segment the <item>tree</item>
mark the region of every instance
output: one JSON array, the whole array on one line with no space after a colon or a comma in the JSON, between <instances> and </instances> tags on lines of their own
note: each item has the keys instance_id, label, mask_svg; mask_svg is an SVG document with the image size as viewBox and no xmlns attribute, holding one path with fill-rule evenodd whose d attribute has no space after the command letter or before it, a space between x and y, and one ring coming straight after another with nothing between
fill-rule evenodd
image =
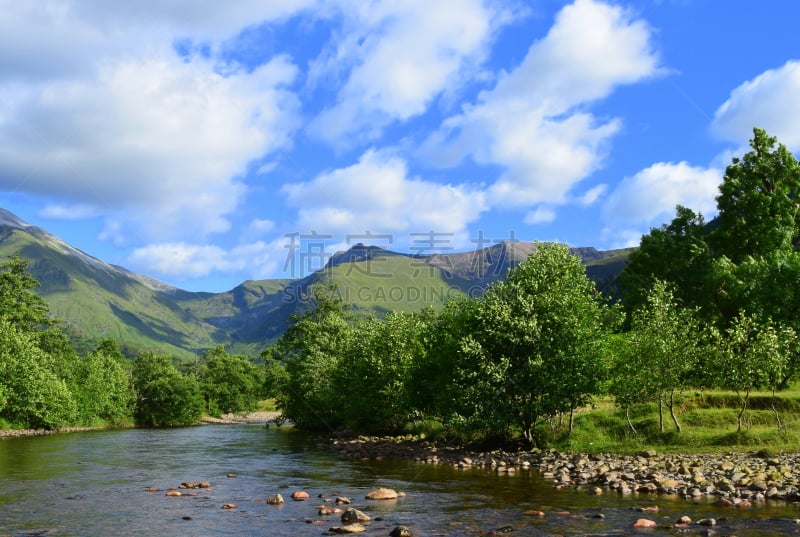
<instances>
[{"instance_id":1,"label":"tree","mask_svg":"<svg viewBox=\"0 0 800 537\"><path fill-rule=\"evenodd\" d=\"M52 359L37 346L35 335L23 331L17 326L4 319L0 319L0 395L6 404L0 408L0 417L14 424L24 427L52 429L74 423L77 415L76 403L66 383L55 375L48 367Z\"/></svg>"},{"instance_id":2,"label":"tree","mask_svg":"<svg viewBox=\"0 0 800 537\"><path fill-rule=\"evenodd\" d=\"M341 364L334 373L335 382L340 388L342 397L341 414L344 424L357 430L372 432L392 432L401 429L409 420L416 408L409 384L412 369L422 358L425 352L423 337L428 328L424 315L404 313L390 313L382 320L367 318L356 322L350 339L351 343Z\"/></svg>"},{"instance_id":3,"label":"tree","mask_svg":"<svg viewBox=\"0 0 800 537\"><path fill-rule=\"evenodd\" d=\"M695 316L696 310L683 308L678 305L671 290L665 281L657 280L647 296L647 303L634 313L631 324L630 338L635 366L646 379L640 378L643 384L652 389L651 398L659 401L660 430L664 432L663 417L663 405L667 405L672 420L677 431L681 432L681 426L675 413L675 396L690 385L702 350L700 326Z\"/></svg>"},{"instance_id":4,"label":"tree","mask_svg":"<svg viewBox=\"0 0 800 537\"><path fill-rule=\"evenodd\" d=\"M195 379L183 376L174 366L170 356L148 352L138 355L133 364L133 383L136 396L136 419L138 423L154 427L184 425L195 423L200 419L203 409L203 400L199 386Z\"/></svg>"},{"instance_id":5,"label":"tree","mask_svg":"<svg viewBox=\"0 0 800 537\"><path fill-rule=\"evenodd\" d=\"M759 258L777 251L792 250L800 234L798 219L800 188L800 163L782 143L776 146L777 138L768 136L763 129L753 128L754 136L749 142L752 149L741 158L734 158L726 170L717 200L719 213L716 226L709 239L716 257L725 256L735 264L739 264L748 257Z\"/></svg>"},{"instance_id":6,"label":"tree","mask_svg":"<svg viewBox=\"0 0 800 537\"><path fill-rule=\"evenodd\" d=\"M206 403L206 411L213 415L218 415L222 413L243 413L254 410L263 396L264 390L264 378L261 370L244 356L234 355L229 355L221 345L206 352L204 356L205 361L200 371L200 384Z\"/></svg>"},{"instance_id":7,"label":"tree","mask_svg":"<svg viewBox=\"0 0 800 537\"><path fill-rule=\"evenodd\" d=\"M630 255L629 262L623 270L620 277L626 309L631 312L647 303L647 296L657 279L670 283L674 289L677 297L684 305L710 306L708 283L711 259L710 251L706 243L707 231L703 216L685 207L679 205L676 209L676 216L671 222L658 229L651 229L649 233L642 237L639 248Z\"/></svg>"},{"instance_id":8,"label":"tree","mask_svg":"<svg viewBox=\"0 0 800 537\"><path fill-rule=\"evenodd\" d=\"M288 378L284 392L278 400L286 418L292 420L297 426L308 429L336 429L341 423L339 409L341 399L338 386L334 382L334 373L341 363L350 343L352 329L349 324L350 317L347 313L340 295L334 286L317 285L311 288L311 309L299 316L292 316L292 324L275 346L271 354L284 364Z\"/></svg>"},{"instance_id":9,"label":"tree","mask_svg":"<svg viewBox=\"0 0 800 537\"><path fill-rule=\"evenodd\" d=\"M49 308L43 298L33 291L39 286L39 282L27 272L27 262L17 253L0 265L0 317L22 330L31 331L52 324L53 320L49 316Z\"/></svg>"},{"instance_id":10,"label":"tree","mask_svg":"<svg viewBox=\"0 0 800 537\"><path fill-rule=\"evenodd\" d=\"M124 357L113 340L106 339L99 344L96 349L84 357L78 359L75 370L76 385L74 391L84 424L98 422L114 425L130 422L133 416L135 400L134 388L132 382L132 369L130 364Z\"/></svg>"},{"instance_id":11,"label":"tree","mask_svg":"<svg viewBox=\"0 0 800 537\"><path fill-rule=\"evenodd\" d=\"M716 332L716 345L719 355L716 361L718 380L721 387L734 390L740 401L740 409L737 419L737 433L741 431L751 392L756 388L770 385L774 386L775 380L781 377L787 358L787 347L794 345L789 341L795 338L793 332L782 333L769 323L761 323L754 317L741 313L724 333Z\"/></svg>"},{"instance_id":12,"label":"tree","mask_svg":"<svg viewBox=\"0 0 800 537\"><path fill-rule=\"evenodd\" d=\"M446 392L453 401L450 405L453 415L473 430L480 427L495 434L508 435L512 429L518 430L530 443L535 443L535 429L541 419L563 412L570 414L600 390L605 374L605 366L599 344L606 329L605 321L615 318L589 279L579 258L571 255L567 246L555 244L539 244L531 257L510 271L506 280L491 286L481 299L463 304L464 312L446 310L448 321L457 323L457 338L444 335L441 348L453 354L448 365L452 365L452 381Z\"/></svg>"}]
</instances>

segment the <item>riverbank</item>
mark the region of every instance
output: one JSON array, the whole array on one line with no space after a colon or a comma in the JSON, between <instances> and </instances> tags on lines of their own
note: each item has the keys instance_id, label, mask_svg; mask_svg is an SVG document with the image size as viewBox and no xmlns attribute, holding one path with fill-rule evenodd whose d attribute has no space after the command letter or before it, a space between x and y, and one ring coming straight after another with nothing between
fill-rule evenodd
<instances>
[{"instance_id":1,"label":"riverbank","mask_svg":"<svg viewBox=\"0 0 800 537\"><path fill-rule=\"evenodd\" d=\"M201 423L206 424L232 424L255 423L269 423L273 422L280 417L281 412L254 412L243 415L231 414L224 414L219 418L205 416L201 419ZM50 430L46 429L0 429L0 439L5 438L11 438L37 436L42 436L65 433L107 429L110 427L100 427L81 426L77 427L64 427Z\"/></svg>"},{"instance_id":2,"label":"riverbank","mask_svg":"<svg viewBox=\"0 0 800 537\"><path fill-rule=\"evenodd\" d=\"M528 452L511 453L500 451L474 452L452 447L438 446L421 438L408 435L403 437L377 437L335 438L320 442L320 447L330 449L342 456L367 460L394 457L426 464L449 465L458 468L483 468L496 473L512 474L522 471L536 470L556 488L570 488L590 494L605 494L668 495L693 500L711 497L723 505L747 509L757 502L772 501L800 503L800 453L773 454L762 452L749 453L735 452L685 455L677 454L661 454L651 450L632 455L560 453L554 450L536 450Z\"/></svg>"},{"instance_id":3,"label":"riverbank","mask_svg":"<svg viewBox=\"0 0 800 537\"><path fill-rule=\"evenodd\" d=\"M33 436L42 436L65 433L86 431L102 429L102 427L91 427L86 426L82 427L64 427L53 430L43 429L0 429L0 438L9 438Z\"/></svg>"}]
</instances>

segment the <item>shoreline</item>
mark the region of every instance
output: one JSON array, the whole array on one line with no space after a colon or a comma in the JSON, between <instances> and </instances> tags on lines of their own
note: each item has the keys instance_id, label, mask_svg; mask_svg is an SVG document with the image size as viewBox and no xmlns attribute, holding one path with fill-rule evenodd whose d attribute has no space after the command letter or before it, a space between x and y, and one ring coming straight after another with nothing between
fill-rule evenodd
<instances>
[{"instance_id":1,"label":"shoreline","mask_svg":"<svg viewBox=\"0 0 800 537\"><path fill-rule=\"evenodd\" d=\"M385 458L400 458L422 464L448 465L459 469L480 468L500 474L513 474L517 472L535 470L556 489L569 489L595 495L613 493L622 495L667 496L683 498L689 500L714 499L722 506L745 508L767 501L779 501L800 504L800 453L762 454L758 452L736 452L693 454L662 454L652 450L646 450L634 455L599 453L573 453L550 450L534 450L527 452L505 452L500 450L477 452L455 447L438 446L421 438L408 435L403 437L376 437L330 438L320 441L318 447L331 450L345 457L366 460L381 460Z\"/></svg>"}]
</instances>

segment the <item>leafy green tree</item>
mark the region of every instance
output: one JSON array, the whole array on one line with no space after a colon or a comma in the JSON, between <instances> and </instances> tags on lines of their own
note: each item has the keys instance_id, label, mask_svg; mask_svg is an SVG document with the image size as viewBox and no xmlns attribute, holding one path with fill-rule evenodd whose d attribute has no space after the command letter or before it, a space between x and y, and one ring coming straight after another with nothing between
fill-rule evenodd
<instances>
[{"instance_id":1,"label":"leafy green tree","mask_svg":"<svg viewBox=\"0 0 800 537\"><path fill-rule=\"evenodd\" d=\"M206 411L213 415L218 415L222 413L244 413L255 410L264 393L264 384L263 371L244 356L231 355L226 352L223 346L218 346L206 352L204 356L205 362L201 368L200 375L200 384L206 403Z\"/></svg>"},{"instance_id":2,"label":"leafy green tree","mask_svg":"<svg viewBox=\"0 0 800 537\"><path fill-rule=\"evenodd\" d=\"M21 258L19 254L15 254L0 265L0 317L21 329L27 331L35 330L48 325L53 322L49 315L49 308L44 300L33 291L40 285L38 281L27 272L27 261Z\"/></svg>"},{"instance_id":3,"label":"leafy green tree","mask_svg":"<svg viewBox=\"0 0 800 537\"><path fill-rule=\"evenodd\" d=\"M647 365L642 356L635 348L630 332L624 333L609 333L604 340L605 353L610 364L609 379L607 391L614 399L617 406L623 409L628 426L633 434L638 434L630 416L630 410L634 407L652 400L653 394L657 392L655 376L649 373Z\"/></svg>"},{"instance_id":4,"label":"leafy green tree","mask_svg":"<svg viewBox=\"0 0 800 537\"><path fill-rule=\"evenodd\" d=\"M658 229L651 229L649 233L642 237L639 248L630 255L629 262L623 270L620 277L626 309L631 312L646 304L648 293L658 279L673 284L677 297L683 304L709 307L711 303L708 279L711 268L711 253L706 243L707 231L703 216L685 207L677 206L675 219Z\"/></svg>"},{"instance_id":5,"label":"leafy green tree","mask_svg":"<svg viewBox=\"0 0 800 537\"><path fill-rule=\"evenodd\" d=\"M25 427L52 429L74 423L77 416L77 406L67 384L48 368L52 358L38 347L35 335L24 331L4 318L0 320L0 393L6 401L0 412L0 417L11 423Z\"/></svg>"},{"instance_id":6,"label":"leafy green tree","mask_svg":"<svg viewBox=\"0 0 800 537\"><path fill-rule=\"evenodd\" d=\"M78 359L75 370L76 386L74 391L84 424L98 422L113 425L128 423L133 419L135 396L132 381L132 370L130 362L124 358L114 341L108 339L101 342L94 351L83 357Z\"/></svg>"},{"instance_id":7,"label":"leafy green tree","mask_svg":"<svg viewBox=\"0 0 800 537\"><path fill-rule=\"evenodd\" d=\"M667 405L672 420L677 431L682 431L675 412L675 396L692 384L695 371L703 348L700 325L695 316L695 310L679 307L671 290L665 281L657 280L647 297L647 304L634 313L631 325L630 338L634 354L632 358L640 372L640 380L653 390L650 397L659 402L660 429L664 432L663 417L663 406ZM650 377L645 380L642 376Z\"/></svg>"},{"instance_id":8,"label":"leafy green tree","mask_svg":"<svg viewBox=\"0 0 800 537\"><path fill-rule=\"evenodd\" d=\"M170 356L146 352L138 355L133 364L133 383L136 396L136 407L135 416L138 423L154 427L184 425L196 423L202 415L204 405L198 382L193 378L184 376L175 367Z\"/></svg>"},{"instance_id":9,"label":"leafy green tree","mask_svg":"<svg viewBox=\"0 0 800 537\"><path fill-rule=\"evenodd\" d=\"M736 265L750 257L756 258L766 256L776 251L791 250L800 235L800 225L798 218L800 187L800 164L788 149L761 129L755 128L750 144L752 150L740 158L734 158L726 171L717 200L719 212L717 223L709 239L717 257L726 256Z\"/></svg>"},{"instance_id":10,"label":"leafy green tree","mask_svg":"<svg viewBox=\"0 0 800 537\"><path fill-rule=\"evenodd\" d=\"M535 429L541 419L563 412L570 413L602 389L606 369L599 343L605 334L607 320L615 318L589 279L579 258L571 255L567 246L555 244L539 244L534 255L510 271L507 279L492 286L479 301L458 304L464 311L445 311L447 322L463 323L457 329L457 338L444 336L440 349L453 353L448 365L452 367L452 381L445 391L454 402L449 405L453 417L470 430L481 428L494 434L508 435L512 430L520 431L529 442L535 442Z\"/></svg>"},{"instance_id":11,"label":"leafy green tree","mask_svg":"<svg viewBox=\"0 0 800 537\"><path fill-rule=\"evenodd\" d=\"M367 318L354 323L351 344L342 363L333 374L342 396L341 416L345 424L357 430L373 432L387 432L396 431L406 424L413 415L414 405L409 384L412 368L425 352L423 337L428 328L422 315L403 313L390 313L382 320Z\"/></svg>"},{"instance_id":12,"label":"leafy green tree","mask_svg":"<svg viewBox=\"0 0 800 537\"><path fill-rule=\"evenodd\" d=\"M346 312L341 296L333 286L320 285L312 287L310 296L311 308L304 314L292 317L292 324L273 348L273 356L285 365L288 380L279 402L285 417L300 427L308 429L335 429L341 424L340 409L340 387L334 383L334 372L340 366L350 344L352 329L349 323L350 315Z\"/></svg>"},{"instance_id":13,"label":"leafy green tree","mask_svg":"<svg viewBox=\"0 0 800 537\"><path fill-rule=\"evenodd\" d=\"M716 362L718 382L722 388L735 390L740 401L740 409L737 419L737 433L741 431L751 392L755 389L775 384L776 379L780 379L787 364L787 347L794 345L790 341L795 338L793 331L786 331L782 333L771 324L759 322L755 317L741 313L724 333L715 332L718 355Z\"/></svg>"}]
</instances>

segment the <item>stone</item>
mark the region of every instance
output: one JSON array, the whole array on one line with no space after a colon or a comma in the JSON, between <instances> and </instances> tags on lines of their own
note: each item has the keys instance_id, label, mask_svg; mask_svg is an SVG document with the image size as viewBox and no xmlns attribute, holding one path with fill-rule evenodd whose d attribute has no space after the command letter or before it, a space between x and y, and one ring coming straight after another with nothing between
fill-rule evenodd
<instances>
[{"instance_id":1,"label":"stone","mask_svg":"<svg viewBox=\"0 0 800 537\"><path fill-rule=\"evenodd\" d=\"M290 497L294 500L297 501L303 501L309 498L309 494L307 492L300 490L293 492Z\"/></svg>"},{"instance_id":2,"label":"stone","mask_svg":"<svg viewBox=\"0 0 800 537\"><path fill-rule=\"evenodd\" d=\"M353 523L345 526L335 526L330 528L329 530L331 533L344 534L350 534L361 533L366 531L366 527L361 524L357 523Z\"/></svg>"},{"instance_id":3,"label":"stone","mask_svg":"<svg viewBox=\"0 0 800 537\"><path fill-rule=\"evenodd\" d=\"M644 518L640 518L634 522L633 527L638 528L652 528L657 526L656 522L652 520Z\"/></svg>"},{"instance_id":4,"label":"stone","mask_svg":"<svg viewBox=\"0 0 800 537\"><path fill-rule=\"evenodd\" d=\"M267 499L267 503L271 505L279 505L284 503L284 499L280 494L276 494L271 496Z\"/></svg>"},{"instance_id":5,"label":"stone","mask_svg":"<svg viewBox=\"0 0 800 537\"><path fill-rule=\"evenodd\" d=\"M361 511L353 508L348 508L342 513L341 517L342 523L349 524L367 522L371 520L369 516Z\"/></svg>"},{"instance_id":6,"label":"stone","mask_svg":"<svg viewBox=\"0 0 800 537\"><path fill-rule=\"evenodd\" d=\"M546 514L542 511L538 510L528 510L523 513L523 515L527 516L540 517L544 517L545 515Z\"/></svg>"},{"instance_id":7,"label":"stone","mask_svg":"<svg viewBox=\"0 0 800 537\"><path fill-rule=\"evenodd\" d=\"M390 537L413 537L411 530L404 526L397 526L389 533Z\"/></svg>"},{"instance_id":8,"label":"stone","mask_svg":"<svg viewBox=\"0 0 800 537\"><path fill-rule=\"evenodd\" d=\"M222 505L222 509L227 510L229 510L236 509L236 505L232 503L227 503Z\"/></svg>"},{"instance_id":9,"label":"stone","mask_svg":"<svg viewBox=\"0 0 800 537\"><path fill-rule=\"evenodd\" d=\"M166 493L166 496L173 497L178 497L182 496L182 493L179 491L175 490L171 490Z\"/></svg>"},{"instance_id":10,"label":"stone","mask_svg":"<svg viewBox=\"0 0 800 537\"><path fill-rule=\"evenodd\" d=\"M373 500L389 500L398 498L397 492L391 489L385 488L379 488L371 492L366 495L366 499Z\"/></svg>"}]
</instances>

